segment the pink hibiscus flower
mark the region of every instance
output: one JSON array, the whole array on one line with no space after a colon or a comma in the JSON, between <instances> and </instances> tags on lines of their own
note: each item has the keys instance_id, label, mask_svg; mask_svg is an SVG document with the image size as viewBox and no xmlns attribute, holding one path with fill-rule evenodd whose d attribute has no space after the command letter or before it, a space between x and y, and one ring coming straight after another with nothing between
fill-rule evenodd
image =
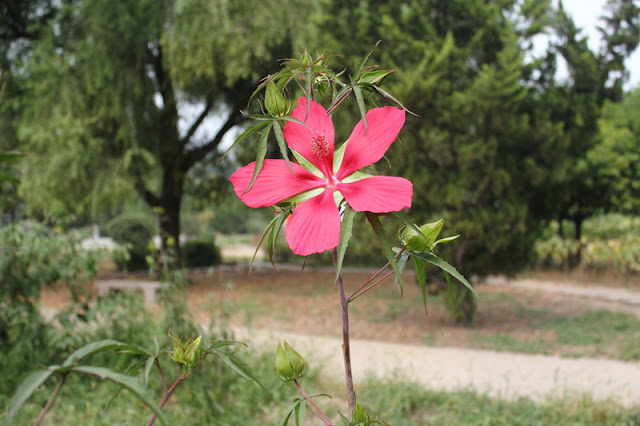
<instances>
[{"instance_id":1,"label":"pink hibiscus flower","mask_svg":"<svg viewBox=\"0 0 640 426\"><path fill-rule=\"evenodd\" d=\"M285 201L298 202L286 227L285 237L294 253L305 256L334 248L339 244L340 224L341 220L338 207L344 199L357 212L388 213L410 207L413 190L411 182L401 177L373 176L359 170L380 160L389 147L395 140L405 121L405 111L394 107L373 108L366 115L368 126L367 132L362 119L355 127L346 143L334 152L334 126L325 109L318 103L311 101L307 117L306 98L301 97L291 116L305 123L307 126L291 122L287 123L283 130L285 140L300 164L291 163L293 174L284 160L265 159L262 169L250 190L245 193L251 181L255 167L254 162L236 171L230 178L235 192L248 207L257 208L270 206Z\"/></svg>"}]
</instances>

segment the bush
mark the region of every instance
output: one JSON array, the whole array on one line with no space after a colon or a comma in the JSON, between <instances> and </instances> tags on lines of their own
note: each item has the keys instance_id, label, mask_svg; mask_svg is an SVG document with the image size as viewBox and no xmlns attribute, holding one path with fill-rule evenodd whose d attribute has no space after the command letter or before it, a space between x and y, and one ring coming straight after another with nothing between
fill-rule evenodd
<instances>
[{"instance_id":1,"label":"bush","mask_svg":"<svg viewBox=\"0 0 640 426\"><path fill-rule=\"evenodd\" d=\"M221 264L221 253L218 247L211 241L196 240L187 242L182 245L183 262L186 267L202 267L215 266Z\"/></svg>"},{"instance_id":2,"label":"bush","mask_svg":"<svg viewBox=\"0 0 640 426\"><path fill-rule=\"evenodd\" d=\"M120 257L115 259L118 268L122 270L133 270L146 269L147 265L146 256L148 253L148 245L152 238L155 232L155 228L151 220L147 216L136 214L123 214L111 220L106 226L105 233L115 241L128 247L129 253L129 257Z\"/></svg>"}]
</instances>

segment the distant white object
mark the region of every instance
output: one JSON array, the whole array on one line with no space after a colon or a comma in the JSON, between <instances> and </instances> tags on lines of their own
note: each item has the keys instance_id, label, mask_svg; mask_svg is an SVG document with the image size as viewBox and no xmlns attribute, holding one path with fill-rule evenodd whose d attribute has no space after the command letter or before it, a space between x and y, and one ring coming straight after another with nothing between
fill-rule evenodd
<instances>
[{"instance_id":1,"label":"distant white object","mask_svg":"<svg viewBox=\"0 0 640 426\"><path fill-rule=\"evenodd\" d=\"M93 250L106 249L110 251L114 249L117 245L112 238L105 238L103 237L93 238L94 237L85 239L80 242L80 246L84 249L89 250Z\"/></svg>"}]
</instances>

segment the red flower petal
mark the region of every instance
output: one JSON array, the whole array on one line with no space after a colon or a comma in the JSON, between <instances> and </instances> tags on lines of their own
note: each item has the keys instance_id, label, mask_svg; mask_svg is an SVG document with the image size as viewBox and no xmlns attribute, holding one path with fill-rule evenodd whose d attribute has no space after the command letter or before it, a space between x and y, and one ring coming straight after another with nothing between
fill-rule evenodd
<instances>
[{"instance_id":1,"label":"red flower petal","mask_svg":"<svg viewBox=\"0 0 640 426\"><path fill-rule=\"evenodd\" d=\"M251 189L245 193L251 181L255 167L255 161L236 171L230 178L237 196L250 207L255 208L270 206L289 198L304 191L320 187L326 184L325 180L319 178L295 163L291 163L293 174L284 160L265 159L263 167Z\"/></svg>"},{"instance_id":2,"label":"red flower petal","mask_svg":"<svg viewBox=\"0 0 640 426\"><path fill-rule=\"evenodd\" d=\"M306 98L300 96L297 107L291 112L291 116L307 124L309 127L293 122L287 122L283 130L284 137L290 148L294 150L300 154L321 170L327 177L333 174L332 167L334 147L334 127L331 119L324 108L319 104L313 101L310 102L308 116L306 111L307 102Z\"/></svg>"},{"instance_id":3,"label":"red flower petal","mask_svg":"<svg viewBox=\"0 0 640 426\"><path fill-rule=\"evenodd\" d=\"M394 107L383 107L370 110L366 115L368 127L365 135L364 122L361 120L355 127L348 141L341 166L336 176L339 180L361 169L380 160L383 156L389 147L395 140L405 121L405 111Z\"/></svg>"},{"instance_id":4,"label":"red flower petal","mask_svg":"<svg viewBox=\"0 0 640 426\"><path fill-rule=\"evenodd\" d=\"M292 214L291 218L286 226L285 236L288 243L295 254L306 256L334 248L339 244L340 224L340 215L333 198L333 188L327 188L323 193L298 205Z\"/></svg>"},{"instance_id":5,"label":"red flower petal","mask_svg":"<svg viewBox=\"0 0 640 426\"><path fill-rule=\"evenodd\" d=\"M356 211L367 211L375 213L386 213L394 211L398 211L411 206L412 191L412 183L406 179L400 177L380 176L374 176L350 183L338 183L335 188L341 192L350 206Z\"/></svg>"}]
</instances>

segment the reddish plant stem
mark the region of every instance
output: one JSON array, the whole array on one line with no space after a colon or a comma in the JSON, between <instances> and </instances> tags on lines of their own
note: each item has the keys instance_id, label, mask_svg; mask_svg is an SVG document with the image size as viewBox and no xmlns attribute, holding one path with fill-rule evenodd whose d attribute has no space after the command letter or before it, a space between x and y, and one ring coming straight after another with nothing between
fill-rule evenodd
<instances>
[{"instance_id":1,"label":"reddish plant stem","mask_svg":"<svg viewBox=\"0 0 640 426\"><path fill-rule=\"evenodd\" d=\"M294 382L298 390L303 396L312 406L316 411L311 410L312 414L313 414L324 423L327 425L334 426L334 424L326 415L312 400L304 391L300 385L297 380L293 379Z\"/></svg>"},{"instance_id":2,"label":"reddish plant stem","mask_svg":"<svg viewBox=\"0 0 640 426\"><path fill-rule=\"evenodd\" d=\"M36 426L40 424L47 413L51 407L60 390L66 381L67 375L68 374L64 374L58 383L54 391L45 405L41 411L38 417L31 426Z\"/></svg>"},{"instance_id":3,"label":"reddish plant stem","mask_svg":"<svg viewBox=\"0 0 640 426\"><path fill-rule=\"evenodd\" d=\"M186 378L181 373L172 385L165 394L158 406L161 410L169 399L182 380ZM155 421L158 415L153 414L146 426L152 426Z\"/></svg>"},{"instance_id":4,"label":"reddish plant stem","mask_svg":"<svg viewBox=\"0 0 640 426\"><path fill-rule=\"evenodd\" d=\"M365 288L362 287L355 292L348 298L348 302L350 302L354 300L368 291L372 289L383 281L394 273L394 271L389 271L389 272L369 286Z\"/></svg>"},{"instance_id":5,"label":"reddish plant stem","mask_svg":"<svg viewBox=\"0 0 640 426\"><path fill-rule=\"evenodd\" d=\"M345 375L348 398L349 412L351 418L355 408L356 398L356 394L354 389L351 364L349 329L348 310L348 305L349 301L346 297L344 289L344 285L341 273L338 273L337 283L340 299L341 313L343 328L343 352ZM333 249L331 252L334 263L337 269L337 250Z\"/></svg>"}]
</instances>

